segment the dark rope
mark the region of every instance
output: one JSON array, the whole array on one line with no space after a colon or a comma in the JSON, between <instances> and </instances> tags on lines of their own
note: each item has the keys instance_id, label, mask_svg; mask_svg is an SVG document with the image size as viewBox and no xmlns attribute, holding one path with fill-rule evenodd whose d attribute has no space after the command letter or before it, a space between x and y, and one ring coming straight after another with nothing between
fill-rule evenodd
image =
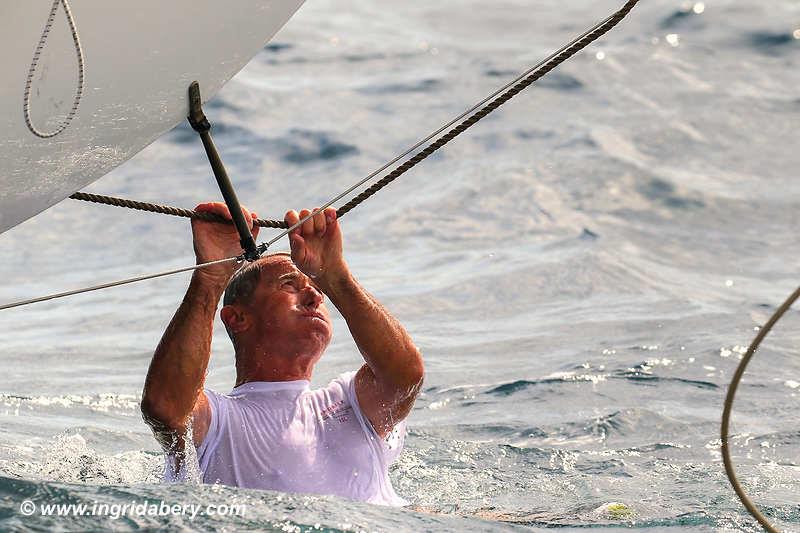
<instances>
[{"instance_id":1,"label":"dark rope","mask_svg":"<svg viewBox=\"0 0 800 533\"><path fill-rule=\"evenodd\" d=\"M735 394L748 363L763 340L773 327L800 296L800 287L798 287L776 311L759 331L740 362L729 386L725 401L721 426L721 450L727 477L740 500L753 517L768 531L772 533L778 533L777 529L766 519L749 498L740 484L736 475L728 443L729 426Z\"/></svg>"},{"instance_id":2,"label":"dark rope","mask_svg":"<svg viewBox=\"0 0 800 533\"><path fill-rule=\"evenodd\" d=\"M175 216L221 223L231 223L231 220L217 214L208 212L200 212L192 210L114 197L80 192L76 192L68 198L73 199L126 208ZM282 228L284 229L288 227L284 221L257 219L253 221L256 226L274 228Z\"/></svg>"},{"instance_id":3,"label":"dark rope","mask_svg":"<svg viewBox=\"0 0 800 533\"><path fill-rule=\"evenodd\" d=\"M24 91L23 111L26 125L31 133L42 139L52 138L64 131L76 115L83 94L85 82L85 75L84 56L78 33L68 0L54 0L46 23L39 41L36 47L26 80ZM77 87L71 108L59 127L49 132L38 130L33 123L30 110L32 88L37 67L54 22L59 4L62 5L71 34L75 48L78 66Z\"/></svg>"},{"instance_id":4,"label":"dark rope","mask_svg":"<svg viewBox=\"0 0 800 533\"><path fill-rule=\"evenodd\" d=\"M629 0L622 8L593 29L566 47L562 52L548 60L526 77L514 85L431 144L361 193L337 209L337 217L341 217L425 159L510 99L616 26L633 8L640 0ZM209 213L200 213L190 210L105 196L83 193L74 193L70 198L134 209L217 222L230 223L228 219ZM256 226L286 229L287 225L283 221L258 219L254 222Z\"/></svg>"}]
</instances>

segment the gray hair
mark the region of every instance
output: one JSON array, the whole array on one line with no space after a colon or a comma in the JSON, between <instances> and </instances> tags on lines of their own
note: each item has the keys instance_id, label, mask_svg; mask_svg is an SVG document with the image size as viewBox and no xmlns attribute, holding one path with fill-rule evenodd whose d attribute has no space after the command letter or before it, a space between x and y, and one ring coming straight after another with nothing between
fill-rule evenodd
<instances>
[{"instance_id":1,"label":"gray hair","mask_svg":"<svg viewBox=\"0 0 800 533\"><path fill-rule=\"evenodd\" d=\"M285 256L290 257L289 252L276 252L267 255L256 261L248 263L237 271L229 281L224 293L223 300L223 306L230 305L237 303L249 303L253 293L260 282L262 270L266 259L277 256Z\"/></svg>"},{"instance_id":2,"label":"gray hair","mask_svg":"<svg viewBox=\"0 0 800 533\"><path fill-rule=\"evenodd\" d=\"M223 306L241 303L246 304L250 304L252 300L252 296L256 288L261 281L261 274L264 266L267 262L266 259L277 256L283 256L290 257L289 252L277 252L266 255L258 260L245 265L236 272L229 281L223 296ZM236 348L236 342L234 334L225 323L226 330Z\"/></svg>"}]
</instances>

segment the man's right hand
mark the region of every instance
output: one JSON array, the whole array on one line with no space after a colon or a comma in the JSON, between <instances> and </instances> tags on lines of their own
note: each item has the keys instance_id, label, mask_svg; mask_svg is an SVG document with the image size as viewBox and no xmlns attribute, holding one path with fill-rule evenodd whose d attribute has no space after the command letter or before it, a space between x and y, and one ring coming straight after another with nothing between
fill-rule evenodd
<instances>
[{"instance_id":1,"label":"man's right hand","mask_svg":"<svg viewBox=\"0 0 800 533\"><path fill-rule=\"evenodd\" d=\"M223 224L192 219L191 223L192 227L194 247L196 258L198 264L240 255L242 251L239 235L234 224ZM237 268L237 264L233 261L203 268L197 271L197 275L218 283L226 284ZM220 202L210 202L197 205L195 211L216 213L230 220L230 213L226 205ZM257 238L259 228L253 226L252 222L257 216L246 209L242 208L246 222L250 225L253 238Z\"/></svg>"},{"instance_id":2,"label":"man's right hand","mask_svg":"<svg viewBox=\"0 0 800 533\"><path fill-rule=\"evenodd\" d=\"M237 266L235 260L195 270L183 301L171 321L154 353L146 379L142 397L141 409L146 421L166 447L177 453L185 448L184 434L188 422L193 423L195 444L199 444L208 429L211 415L207 399L202 390L210 355L213 324L220 297ZM234 225L192 219L192 228L195 252L198 264L237 256L242 252L238 233ZM196 211L216 213L230 220L229 210L223 203L211 202L198 205ZM243 208L244 219L252 226L253 215ZM252 228L253 236L257 237L257 228Z\"/></svg>"}]
</instances>

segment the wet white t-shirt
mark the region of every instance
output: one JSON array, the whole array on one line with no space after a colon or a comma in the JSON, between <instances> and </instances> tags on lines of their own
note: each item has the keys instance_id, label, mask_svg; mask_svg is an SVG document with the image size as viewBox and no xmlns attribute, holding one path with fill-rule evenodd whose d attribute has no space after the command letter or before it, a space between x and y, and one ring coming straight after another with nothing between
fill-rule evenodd
<instances>
[{"instance_id":1,"label":"wet white t-shirt","mask_svg":"<svg viewBox=\"0 0 800 533\"><path fill-rule=\"evenodd\" d=\"M389 466L399 455L402 449L405 431L405 421L398 424L386 439L381 439L361 411L356 395L354 383L355 371L340 375L322 389L312 390L307 380L279 382L249 382L234 388L227 396L205 389L211 409L211 419L207 435L196 451L203 482L287 492L329 494L372 503L401 506L408 503L395 493L388 475ZM167 479L173 477L167 468Z\"/></svg>"}]
</instances>

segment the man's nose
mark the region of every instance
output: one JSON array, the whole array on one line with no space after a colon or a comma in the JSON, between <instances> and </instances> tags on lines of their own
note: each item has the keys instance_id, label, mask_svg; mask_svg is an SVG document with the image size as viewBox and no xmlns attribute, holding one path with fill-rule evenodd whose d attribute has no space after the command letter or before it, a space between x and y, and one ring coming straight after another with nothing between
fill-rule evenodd
<instances>
[{"instance_id":1,"label":"man's nose","mask_svg":"<svg viewBox=\"0 0 800 533\"><path fill-rule=\"evenodd\" d=\"M310 285L308 285L302 290L303 296L302 301L303 305L314 308L318 307L323 301L323 297L322 292Z\"/></svg>"}]
</instances>

